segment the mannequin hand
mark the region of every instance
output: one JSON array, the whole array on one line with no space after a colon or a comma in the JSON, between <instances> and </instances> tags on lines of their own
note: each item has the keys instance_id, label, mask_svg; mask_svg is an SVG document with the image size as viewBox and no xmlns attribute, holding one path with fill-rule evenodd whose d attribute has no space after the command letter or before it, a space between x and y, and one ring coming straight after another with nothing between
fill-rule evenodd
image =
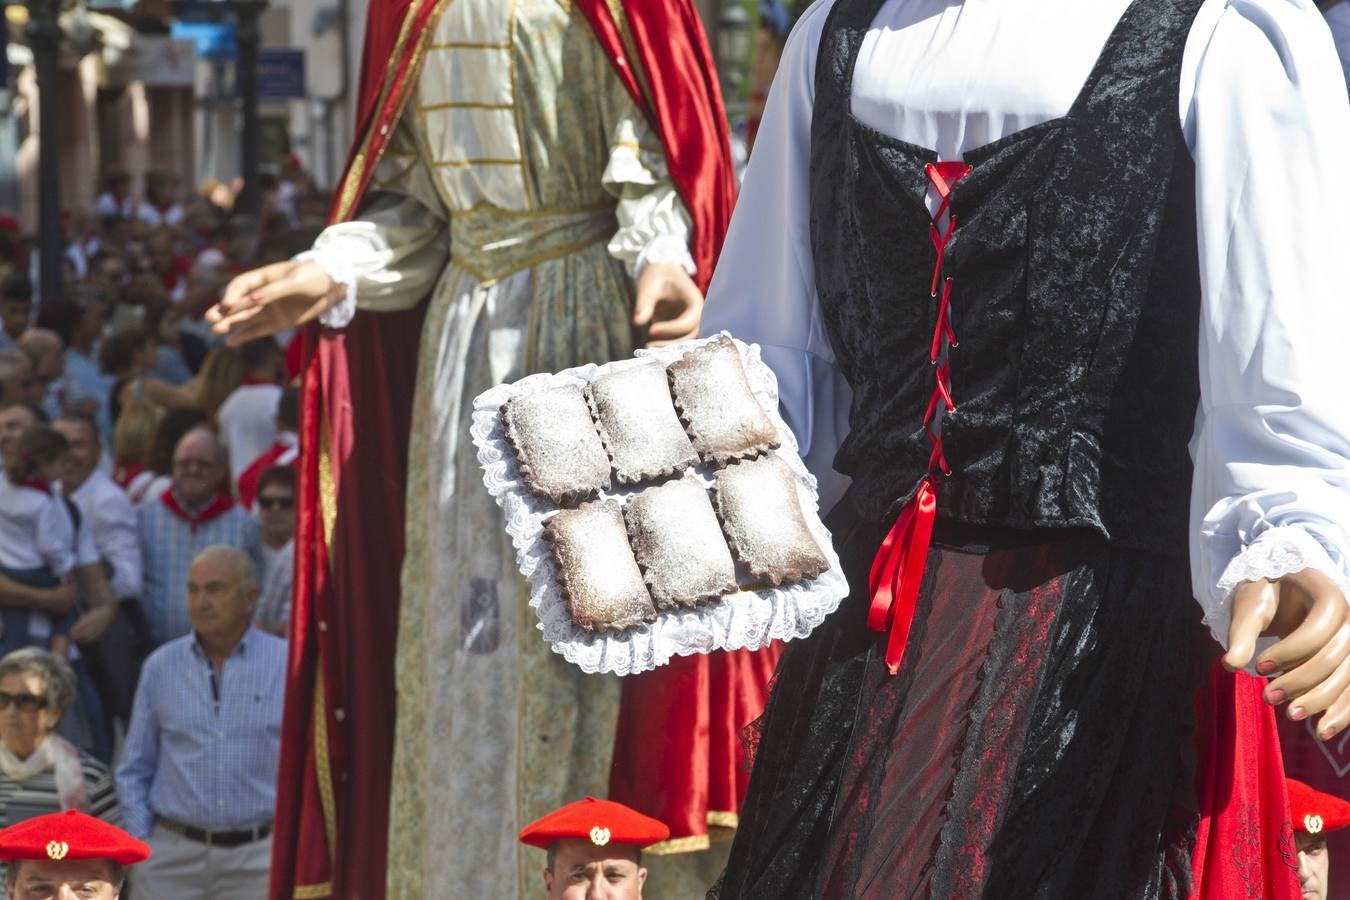
<instances>
[{"instance_id":1,"label":"mannequin hand","mask_svg":"<svg viewBox=\"0 0 1350 900\"><path fill-rule=\"evenodd\" d=\"M1282 639L1259 656L1255 669L1262 675L1282 673L1265 688L1265 699L1274 706L1290 700L1289 718L1297 720L1325 711L1318 725L1318 736L1325 742L1350 724L1350 618L1345 597L1335 583L1324 573L1310 568L1284 576L1276 581L1263 580L1243 583L1234 591L1232 620L1229 632L1229 650L1223 661L1232 672L1245 667L1253 657L1257 637L1271 634Z\"/></svg>"},{"instance_id":2,"label":"mannequin hand","mask_svg":"<svg viewBox=\"0 0 1350 900\"><path fill-rule=\"evenodd\" d=\"M265 266L238 276L229 283L220 302L207 311L206 316L216 334L229 334L227 344L234 346L301 325L319 316L342 298L345 288L332 280L324 269L313 261L286 261Z\"/></svg>"},{"instance_id":3,"label":"mannequin hand","mask_svg":"<svg viewBox=\"0 0 1350 900\"><path fill-rule=\"evenodd\" d=\"M647 347L657 347L697 337L704 297L682 266L655 262L644 267L637 281L636 298L632 322L635 327L647 329Z\"/></svg>"}]
</instances>

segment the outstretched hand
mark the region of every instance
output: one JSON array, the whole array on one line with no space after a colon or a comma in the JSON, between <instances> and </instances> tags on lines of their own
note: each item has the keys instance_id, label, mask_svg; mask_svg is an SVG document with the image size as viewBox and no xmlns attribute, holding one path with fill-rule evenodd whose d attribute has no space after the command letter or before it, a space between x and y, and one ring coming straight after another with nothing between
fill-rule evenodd
<instances>
[{"instance_id":1,"label":"outstretched hand","mask_svg":"<svg viewBox=\"0 0 1350 900\"><path fill-rule=\"evenodd\" d=\"M643 268L636 285L636 297L632 322L635 327L646 330L646 347L659 347L697 337L704 299L701 292L682 266L662 263L651 263Z\"/></svg>"},{"instance_id":2,"label":"outstretched hand","mask_svg":"<svg viewBox=\"0 0 1350 900\"><path fill-rule=\"evenodd\" d=\"M227 285L223 298L206 312L206 317L215 333L228 335L227 344L234 346L301 325L319 316L342 298L344 287L334 282L321 266L312 261L284 261L259 268L236 277Z\"/></svg>"},{"instance_id":3,"label":"outstretched hand","mask_svg":"<svg viewBox=\"0 0 1350 900\"><path fill-rule=\"evenodd\" d=\"M1265 688L1264 698L1273 705L1289 703L1288 717L1297 721L1324 712L1316 730L1320 740L1329 740L1350 724L1350 615L1345 596L1330 577L1310 567L1273 581L1263 580L1242 583L1234 592L1228 649L1223 664L1233 672L1248 666L1254 656L1258 636L1276 636L1281 639L1259 656L1255 668L1260 675L1280 674Z\"/></svg>"}]
</instances>

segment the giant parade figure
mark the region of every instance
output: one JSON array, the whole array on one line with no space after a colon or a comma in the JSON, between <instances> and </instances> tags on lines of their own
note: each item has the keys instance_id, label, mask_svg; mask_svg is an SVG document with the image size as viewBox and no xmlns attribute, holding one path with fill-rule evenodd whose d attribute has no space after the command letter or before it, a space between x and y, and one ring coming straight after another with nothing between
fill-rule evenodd
<instances>
[{"instance_id":1,"label":"giant parade figure","mask_svg":"<svg viewBox=\"0 0 1350 900\"><path fill-rule=\"evenodd\" d=\"M636 347L692 337L734 200L726 122L705 38L692 3L576 0L374 0L369 11L356 145L328 227L307 255L237 277L210 317L235 343L314 320L304 375L298 559L272 897L381 897L405 898L521 896L537 882L536 865L515 841L521 826L571 798L605 792L615 749L615 797L667 822L674 848L707 846L709 825L732 824L748 776L735 759L739 729L758 714L777 651L691 658L625 683L621 724L619 679L584 675L552 653L542 639L497 508L482 486L468 427L472 397L491 386L536 372L628 357Z\"/></svg>"}]
</instances>

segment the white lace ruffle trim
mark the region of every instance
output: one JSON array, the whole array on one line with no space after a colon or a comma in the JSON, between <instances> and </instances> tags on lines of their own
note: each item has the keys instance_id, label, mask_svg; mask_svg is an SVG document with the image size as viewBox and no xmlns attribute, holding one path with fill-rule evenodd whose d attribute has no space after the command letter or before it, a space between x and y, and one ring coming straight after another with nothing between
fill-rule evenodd
<instances>
[{"instance_id":1,"label":"white lace ruffle trim","mask_svg":"<svg viewBox=\"0 0 1350 900\"><path fill-rule=\"evenodd\" d=\"M573 625L556 582L552 557L542 534L544 521L557 509L531 496L522 484L514 457L504 441L499 408L512 396L562 384L583 385L598 374L639 365L649 358L667 364L710 338L662 348L638 351L637 358L600 366L589 365L553 374L535 374L513 384L497 386L475 398L471 433L484 474L484 483L506 516L506 528L516 550L519 569L530 583L530 606L536 611L543 636L555 652L588 673L635 674L662 666L674 657L724 650L763 648L773 641L805 637L837 608L849 591L837 554L817 511L816 484L800 459L795 439L778 411L777 383L771 370L761 361L758 347L737 342L754 393L777 427L783 445L776 452L795 474L801 506L811 532L830 560L831 568L816 579L755 591L742 591L695 610L661 613L655 622L619 633L592 634ZM621 502L641 488L613 487L604 494ZM710 485L710 470L700 465L692 471Z\"/></svg>"},{"instance_id":2,"label":"white lace ruffle trim","mask_svg":"<svg viewBox=\"0 0 1350 900\"><path fill-rule=\"evenodd\" d=\"M639 254L634 265L634 277L638 277L648 264L669 264L681 266L691 278L697 274L697 267L688 249L687 234L666 234L658 236L651 240Z\"/></svg>"},{"instance_id":3,"label":"white lace ruffle trim","mask_svg":"<svg viewBox=\"0 0 1350 900\"><path fill-rule=\"evenodd\" d=\"M1282 525L1267 530L1249 544L1227 565L1217 583L1205 616L1215 638L1226 648L1231 614L1231 604L1234 591L1241 583L1265 579L1274 580L1306 568L1314 568L1332 578L1346 595L1350 598L1350 578L1334 562L1322 543L1308 531L1295 525ZM1258 649L1268 646L1274 639L1262 639Z\"/></svg>"},{"instance_id":4,"label":"white lace ruffle trim","mask_svg":"<svg viewBox=\"0 0 1350 900\"><path fill-rule=\"evenodd\" d=\"M340 301L320 315L319 320L322 325L332 328L342 328L350 323L357 309L356 299L358 276L351 266L339 255L313 249L296 255L293 259L298 262L313 261L319 264L335 282L343 285L345 289L344 296Z\"/></svg>"}]
</instances>

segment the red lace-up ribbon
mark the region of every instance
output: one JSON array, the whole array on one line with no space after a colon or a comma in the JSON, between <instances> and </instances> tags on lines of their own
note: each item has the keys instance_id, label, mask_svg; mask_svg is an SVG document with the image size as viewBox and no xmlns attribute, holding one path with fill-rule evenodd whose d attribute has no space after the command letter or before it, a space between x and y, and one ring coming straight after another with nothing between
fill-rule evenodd
<instances>
[{"instance_id":1,"label":"red lace-up ribbon","mask_svg":"<svg viewBox=\"0 0 1350 900\"><path fill-rule=\"evenodd\" d=\"M913 497L905 504L873 560L869 576L870 603L867 627L880 633L890 629L885 658L890 674L898 673L912 624L936 516L938 483L937 474L952 474L944 454L939 404L948 413L956 410L951 388L949 355L944 352L959 345L950 319L954 278L944 275L945 249L955 231L956 217L950 207L954 186L972 170L962 162L939 162L926 165L926 173L940 200L929 229L936 255L931 290L932 297L939 300L935 328L930 350L935 383L922 420L932 447L928 473L922 478Z\"/></svg>"}]
</instances>

